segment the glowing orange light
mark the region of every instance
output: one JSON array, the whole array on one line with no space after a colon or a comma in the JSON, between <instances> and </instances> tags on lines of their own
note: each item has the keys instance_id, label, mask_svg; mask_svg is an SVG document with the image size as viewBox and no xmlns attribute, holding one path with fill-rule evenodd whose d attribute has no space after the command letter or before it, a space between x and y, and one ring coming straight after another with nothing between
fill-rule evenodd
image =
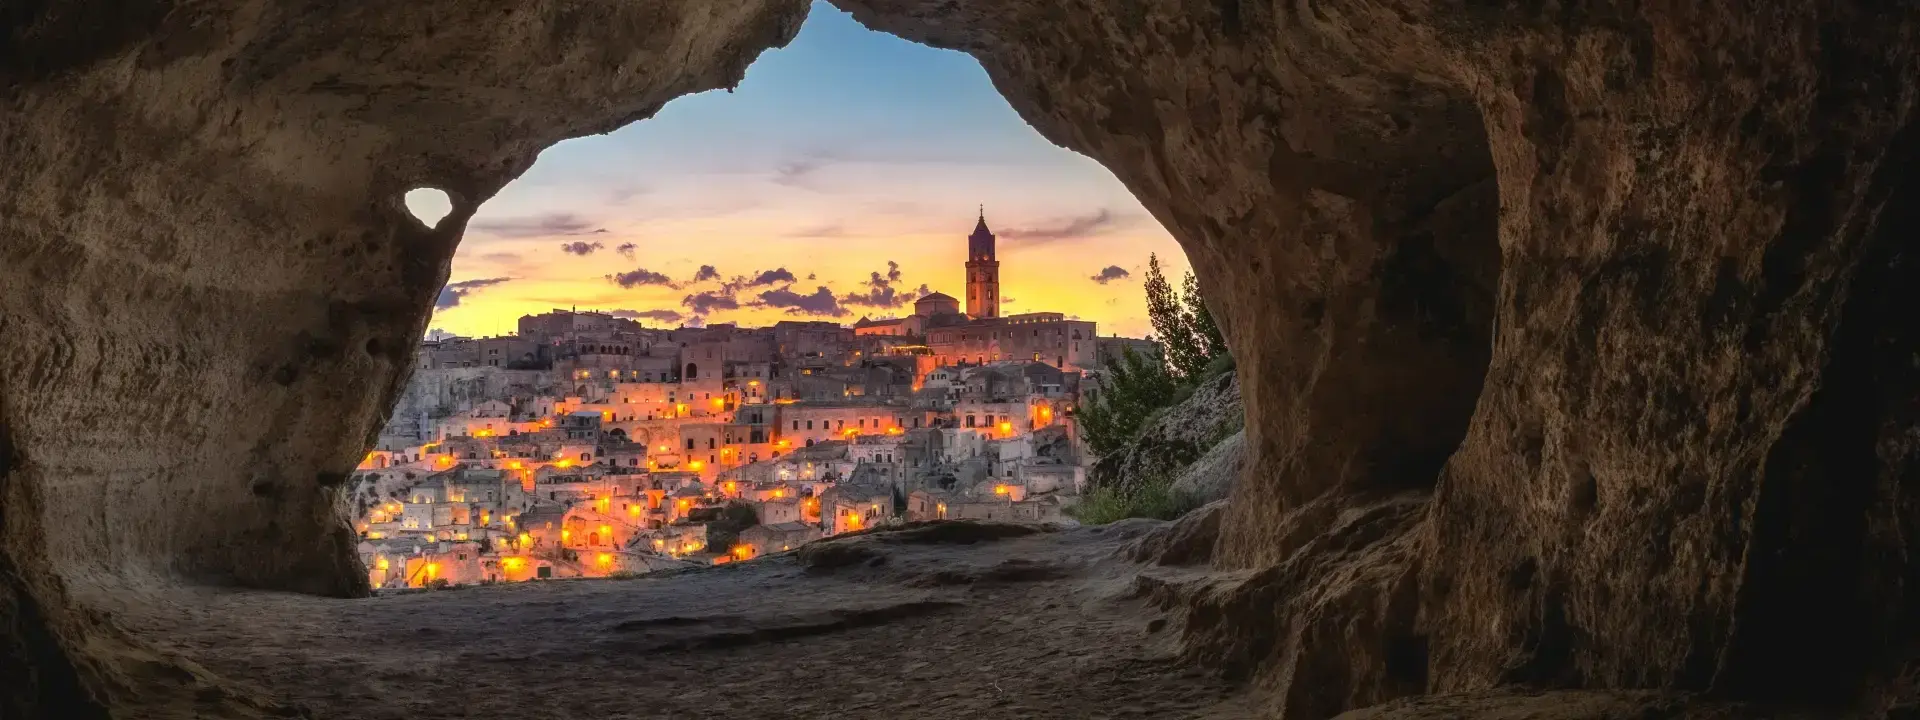
<instances>
[{"instance_id":1,"label":"glowing orange light","mask_svg":"<svg viewBox=\"0 0 1920 720\"><path fill-rule=\"evenodd\" d=\"M390 569L390 561L383 556L377 558L376 565L377 569L383 571Z\"/></svg>"},{"instance_id":2,"label":"glowing orange light","mask_svg":"<svg viewBox=\"0 0 1920 720\"><path fill-rule=\"evenodd\" d=\"M610 509L610 503L611 501L610 497L603 497L597 500L598 508L600 512L608 512Z\"/></svg>"},{"instance_id":3,"label":"glowing orange light","mask_svg":"<svg viewBox=\"0 0 1920 720\"><path fill-rule=\"evenodd\" d=\"M613 413L610 411L603 411L602 413L603 421L609 421L612 419Z\"/></svg>"},{"instance_id":4,"label":"glowing orange light","mask_svg":"<svg viewBox=\"0 0 1920 720\"><path fill-rule=\"evenodd\" d=\"M676 412L684 414L688 409L688 405L684 404L675 404Z\"/></svg>"},{"instance_id":5,"label":"glowing orange light","mask_svg":"<svg viewBox=\"0 0 1920 720\"><path fill-rule=\"evenodd\" d=\"M663 445L658 446L658 450L661 452L665 452L669 449L667 445L661 444Z\"/></svg>"},{"instance_id":6,"label":"glowing orange light","mask_svg":"<svg viewBox=\"0 0 1920 720\"><path fill-rule=\"evenodd\" d=\"M690 507L690 501L686 499L680 499L677 504L680 509L685 509Z\"/></svg>"},{"instance_id":7,"label":"glowing orange light","mask_svg":"<svg viewBox=\"0 0 1920 720\"><path fill-rule=\"evenodd\" d=\"M523 532L518 535L518 542L523 547L530 545L532 541L530 534Z\"/></svg>"},{"instance_id":8,"label":"glowing orange light","mask_svg":"<svg viewBox=\"0 0 1920 720\"><path fill-rule=\"evenodd\" d=\"M690 469L697 471L701 470L703 466L703 461L694 460L689 463Z\"/></svg>"},{"instance_id":9,"label":"glowing orange light","mask_svg":"<svg viewBox=\"0 0 1920 720\"><path fill-rule=\"evenodd\" d=\"M637 504L629 505L629 514L633 517L638 517L641 513L641 507Z\"/></svg>"},{"instance_id":10,"label":"glowing orange light","mask_svg":"<svg viewBox=\"0 0 1920 720\"><path fill-rule=\"evenodd\" d=\"M502 567L510 571L520 569L524 564L524 559L519 557L506 557L501 560Z\"/></svg>"},{"instance_id":11,"label":"glowing orange light","mask_svg":"<svg viewBox=\"0 0 1920 720\"><path fill-rule=\"evenodd\" d=\"M994 486L994 491L996 495L1006 495L1010 494L1010 490L1009 486L1002 484Z\"/></svg>"},{"instance_id":12,"label":"glowing orange light","mask_svg":"<svg viewBox=\"0 0 1920 720\"><path fill-rule=\"evenodd\" d=\"M1004 422L1004 421L999 424L999 428L1002 433L1011 433L1013 427L1011 422Z\"/></svg>"},{"instance_id":13,"label":"glowing orange light","mask_svg":"<svg viewBox=\"0 0 1920 720\"><path fill-rule=\"evenodd\" d=\"M607 553L599 553L596 558L597 564L605 566L611 564L613 559L611 554Z\"/></svg>"},{"instance_id":14,"label":"glowing orange light","mask_svg":"<svg viewBox=\"0 0 1920 720\"><path fill-rule=\"evenodd\" d=\"M715 398L711 401L714 407L719 408L724 406L724 398Z\"/></svg>"},{"instance_id":15,"label":"glowing orange light","mask_svg":"<svg viewBox=\"0 0 1920 720\"><path fill-rule=\"evenodd\" d=\"M775 446L782 448L786 448L790 446L790 441L784 439L777 442Z\"/></svg>"},{"instance_id":16,"label":"glowing orange light","mask_svg":"<svg viewBox=\"0 0 1920 720\"><path fill-rule=\"evenodd\" d=\"M435 578L439 572L440 568L439 563L428 563L426 566L426 570L428 578L431 579Z\"/></svg>"},{"instance_id":17,"label":"glowing orange light","mask_svg":"<svg viewBox=\"0 0 1920 720\"><path fill-rule=\"evenodd\" d=\"M439 465L446 466L451 465L454 461L453 457L449 455L444 455L439 457L437 461Z\"/></svg>"},{"instance_id":18,"label":"glowing orange light","mask_svg":"<svg viewBox=\"0 0 1920 720\"><path fill-rule=\"evenodd\" d=\"M888 434L894 435L898 435L904 433L904 429L898 426L894 426L887 429Z\"/></svg>"},{"instance_id":19,"label":"glowing orange light","mask_svg":"<svg viewBox=\"0 0 1920 720\"><path fill-rule=\"evenodd\" d=\"M757 380L750 380L748 384L753 387L756 387L760 385L760 382Z\"/></svg>"},{"instance_id":20,"label":"glowing orange light","mask_svg":"<svg viewBox=\"0 0 1920 720\"><path fill-rule=\"evenodd\" d=\"M659 539L655 539L653 542L654 547L659 548L664 547L664 540Z\"/></svg>"},{"instance_id":21,"label":"glowing orange light","mask_svg":"<svg viewBox=\"0 0 1920 720\"><path fill-rule=\"evenodd\" d=\"M569 459L562 459L554 463L556 467L564 469L572 467L573 462Z\"/></svg>"},{"instance_id":22,"label":"glowing orange light","mask_svg":"<svg viewBox=\"0 0 1920 720\"><path fill-rule=\"evenodd\" d=\"M728 481L723 484L724 492L731 493L736 492L737 488L737 483L733 481Z\"/></svg>"},{"instance_id":23,"label":"glowing orange light","mask_svg":"<svg viewBox=\"0 0 1920 720\"><path fill-rule=\"evenodd\" d=\"M563 529L561 535L563 542L570 540L571 534L570 530Z\"/></svg>"},{"instance_id":24,"label":"glowing orange light","mask_svg":"<svg viewBox=\"0 0 1920 720\"><path fill-rule=\"evenodd\" d=\"M609 525L603 524L599 526L599 533L610 542L611 528Z\"/></svg>"},{"instance_id":25,"label":"glowing orange light","mask_svg":"<svg viewBox=\"0 0 1920 720\"><path fill-rule=\"evenodd\" d=\"M731 550L732 554L744 560L751 556L753 551L751 545L736 545Z\"/></svg>"},{"instance_id":26,"label":"glowing orange light","mask_svg":"<svg viewBox=\"0 0 1920 720\"><path fill-rule=\"evenodd\" d=\"M784 495L784 489L773 489L770 495L774 498L782 498Z\"/></svg>"},{"instance_id":27,"label":"glowing orange light","mask_svg":"<svg viewBox=\"0 0 1920 720\"><path fill-rule=\"evenodd\" d=\"M517 460L511 461L508 464L509 469L516 470L520 470L524 467L522 462Z\"/></svg>"}]
</instances>

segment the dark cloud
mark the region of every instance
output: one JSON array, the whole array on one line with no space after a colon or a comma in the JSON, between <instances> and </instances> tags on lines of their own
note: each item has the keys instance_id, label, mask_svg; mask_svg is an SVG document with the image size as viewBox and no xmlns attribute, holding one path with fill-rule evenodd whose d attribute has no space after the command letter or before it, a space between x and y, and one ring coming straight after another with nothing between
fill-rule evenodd
<instances>
[{"instance_id":1,"label":"dark cloud","mask_svg":"<svg viewBox=\"0 0 1920 720\"><path fill-rule=\"evenodd\" d=\"M606 232L605 228L596 228L592 221L572 213L553 213L542 215L479 220L469 223L469 228L479 233L510 238L525 238L593 234Z\"/></svg>"},{"instance_id":2,"label":"dark cloud","mask_svg":"<svg viewBox=\"0 0 1920 720\"><path fill-rule=\"evenodd\" d=\"M629 259L634 258L637 247L636 243L627 242L616 247L616 252Z\"/></svg>"},{"instance_id":3,"label":"dark cloud","mask_svg":"<svg viewBox=\"0 0 1920 720\"><path fill-rule=\"evenodd\" d=\"M610 311L611 316L632 319L650 319L668 323L681 321L685 316L680 312L669 309L657 309L640 311L624 309Z\"/></svg>"},{"instance_id":4,"label":"dark cloud","mask_svg":"<svg viewBox=\"0 0 1920 720\"><path fill-rule=\"evenodd\" d=\"M435 305L436 310L442 310L458 306L465 296L480 289L510 281L513 278L503 277L494 278L478 279L450 283L444 286L436 300Z\"/></svg>"},{"instance_id":5,"label":"dark cloud","mask_svg":"<svg viewBox=\"0 0 1920 720\"><path fill-rule=\"evenodd\" d=\"M1131 277L1131 273L1127 270L1117 265L1111 265L1104 268L1094 275L1090 276L1090 279L1099 284L1106 284L1116 280L1125 279Z\"/></svg>"},{"instance_id":6,"label":"dark cloud","mask_svg":"<svg viewBox=\"0 0 1920 720\"><path fill-rule=\"evenodd\" d=\"M1016 298L1009 296L1004 296L1000 299L1002 304L1012 304L1018 301Z\"/></svg>"},{"instance_id":7,"label":"dark cloud","mask_svg":"<svg viewBox=\"0 0 1920 720\"><path fill-rule=\"evenodd\" d=\"M691 282L701 282L709 280L717 280L721 277L714 265L702 265L691 280Z\"/></svg>"},{"instance_id":8,"label":"dark cloud","mask_svg":"<svg viewBox=\"0 0 1920 720\"><path fill-rule=\"evenodd\" d=\"M786 268L782 267L772 270L759 272L751 277L745 276L736 276L730 281L724 284L723 289L729 295L745 289L767 286L783 283L790 284L797 281L796 276Z\"/></svg>"},{"instance_id":9,"label":"dark cloud","mask_svg":"<svg viewBox=\"0 0 1920 720\"><path fill-rule=\"evenodd\" d=\"M741 306L732 294L722 291L710 291L689 295L683 298L682 305L690 309L692 314L704 316L715 310L726 310L737 309Z\"/></svg>"},{"instance_id":10,"label":"dark cloud","mask_svg":"<svg viewBox=\"0 0 1920 720\"><path fill-rule=\"evenodd\" d=\"M810 272L807 277L808 280L813 280L817 279L817 275Z\"/></svg>"},{"instance_id":11,"label":"dark cloud","mask_svg":"<svg viewBox=\"0 0 1920 720\"><path fill-rule=\"evenodd\" d=\"M817 155L798 159L784 163L776 167L772 181L777 184L793 187L810 187L809 180L822 168L829 164L829 158Z\"/></svg>"},{"instance_id":12,"label":"dark cloud","mask_svg":"<svg viewBox=\"0 0 1920 720\"><path fill-rule=\"evenodd\" d=\"M455 334L440 328L434 328L429 330L424 339L430 341L436 341L456 336Z\"/></svg>"},{"instance_id":13,"label":"dark cloud","mask_svg":"<svg viewBox=\"0 0 1920 720\"><path fill-rule=\"evenodd\" d=\"M888 270L884 275L877 271L870 273L866 291L849 293L839 299L843 304L879 308L893 308L903 306L913 301L918 295L912 291L900 293L891 284L903 278L897 262L887 260ZM925 294L925 285L918 294Z\"/></svg>"},{"instance_id":14,"label":"dark cloud","mask_svg":"<svg viewBox=\"0 0 1920 720\"><path fill-rule=\"evenodd\" d=\"M760 292L754 306L785 308L786 314L832 317L848 316L849 311L842 307L832 292L824 286L818 287L813 294L803 295L791 291L791 285L783 288Z\"/></svg>"},{"instance_id":15,"label":"dark cloud","mask_svg":"<svg viewBox=\"0 0 1920 720\"><path fill-rule=\"evenodd\" d=\"M1036 244L1095 236L1113 229L1119 225L1119 219L1110 210L1102 209L1087 215L1057 219L1041 226L1003 230L998 233L998 237L1014 241L1018 244Z\"/></svg>"},{"instance_id":16,"label":"dark cloud","mask_svg":"<svg viewBox=\"0 0 1920 720\"><path fill-rule=\"evenodd\" d=\"M649 271L643 268L638 268L633 271L607 275L608 280L624 288L630 288L645 285L660 285L670 287L679 287L669 277L663 274Z\"/></svg>"},{"instance_id":17,"label":"dark cloud","mask_svg":"<svg viewBox=\"0 0 1920 720\"><path fill-rule=\"evenodd\" d=\"M562 251L569 254L584 256L590 255L595 252L604 248L604 244L600 242L594 242L590 243L583 241L576 241L568 243L561 244Z\"/></svg>"}]
</instances>

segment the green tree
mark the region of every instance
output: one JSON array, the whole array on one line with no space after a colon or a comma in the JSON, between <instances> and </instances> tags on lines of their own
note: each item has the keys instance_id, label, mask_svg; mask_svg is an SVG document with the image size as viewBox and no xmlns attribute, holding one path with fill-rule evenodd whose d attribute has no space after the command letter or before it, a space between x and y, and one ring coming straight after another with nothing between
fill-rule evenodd
<instances>
[{"instance_id":1,"label":"green tree","mask_svg":"<svg viewBox=\"0 0 1920 720\"><path fill-rule=\"evenodd\" d=\"M1207 306L1200 292L1196 276L1189 270L1184 277L1181 302L1184 307L1183 320L1199 346L1205 361L1199 365L1203 368L1230 353L1222 332Z\"/></svg>"},{"instance_id":2,"label":"green tree","mask_svg":"<svg viewBox=\"0 0 1920 720\"><path fill-rule=\"evenodd\" d=\"M1183 379L1197 377L1206 367L1209 357L1187 316L1181 297L1166 280L1155 255L1151 255L1144 283L1149 319L1165 352L1165 360L1171 367L1174 374Z\"/></svg>"},{"instance_id":3,"label":"green tree","mask_svg":"<svg viewBox=\"0 0 1920 720\"><path fill-rule=\"evenodd\" d=\"M752 505L736 500L728 503L716 519L708 525L707 547L720 552L726 552L737 542L739 534L759 523L756 513Z\"/></svg>"},{"instance_id":4,"label":"green tree","mask_svg":"<svg viewBox=\"0 0 1920 720\"><path fill-rule=\"evenodd\" d=\"M1106 374L1097 393L1080 405L1076 416L1083 435L1094 452L1103 455L1118 450L1135 437L1149 416L1172 403L1179 386L1178 382L1170 373L1167 364L1152 356L1136 353L1130 348L1122 348L1121 357L1110 361L1105 365Z\"/></svg>"}]
</instances>

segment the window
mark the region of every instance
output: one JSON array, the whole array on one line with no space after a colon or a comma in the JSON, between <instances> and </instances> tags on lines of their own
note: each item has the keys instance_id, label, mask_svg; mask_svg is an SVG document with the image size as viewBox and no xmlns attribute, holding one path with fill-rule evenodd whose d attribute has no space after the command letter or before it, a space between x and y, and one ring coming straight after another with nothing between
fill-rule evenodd
<instances>
[{"instance_id":1,"label":"window","mask_svg":"<svg viewBox=\"0 0 1920 720\"><path fill-rule=\"evenodd\" d=\"M792 429L796 431L800 429L799 427L800 421L796 420L792 420Z\"/></svg>"},{"instance_id":2,"label":"window","mask_svg":"<svg viewBox=\"0 0 1920 720\"><path fill-rule=\"evenodd\" d=\"M715 449L715 438L708 438L707 443L709 449Z\"/></svg>"},{"instance_id":3,"label":"window","mask_svg":"<svg viewBox=\"0 0 1920 720\"><path fill-rule=\"evenodd\" d=\"M696 443L695 439L691 438L687 438L685 444L687 450L691 450L695 449Z\"/></svg>"}]
</instances>

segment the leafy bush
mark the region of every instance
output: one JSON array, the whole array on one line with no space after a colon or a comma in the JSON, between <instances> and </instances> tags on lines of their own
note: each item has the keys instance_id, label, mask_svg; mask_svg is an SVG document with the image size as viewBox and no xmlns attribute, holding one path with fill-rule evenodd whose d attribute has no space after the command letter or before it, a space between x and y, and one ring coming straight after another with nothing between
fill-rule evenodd
<instances>
[{"instance_id":1,"label":"leafy bush","mask_svg":"<svg viewBox=\"0 0 1920 720\"><path fill-rule=\"evenodd\" d=\"M1097 525L1135 517L1163 520L1175 519L1204 504L1197 498L1175 489L1170 475L1160 475L1126 486L1104 486L1093 489L1084 496L1081 502L1065 510L1068 514L1084 524Z\"/></svg>"}]
</instances>

